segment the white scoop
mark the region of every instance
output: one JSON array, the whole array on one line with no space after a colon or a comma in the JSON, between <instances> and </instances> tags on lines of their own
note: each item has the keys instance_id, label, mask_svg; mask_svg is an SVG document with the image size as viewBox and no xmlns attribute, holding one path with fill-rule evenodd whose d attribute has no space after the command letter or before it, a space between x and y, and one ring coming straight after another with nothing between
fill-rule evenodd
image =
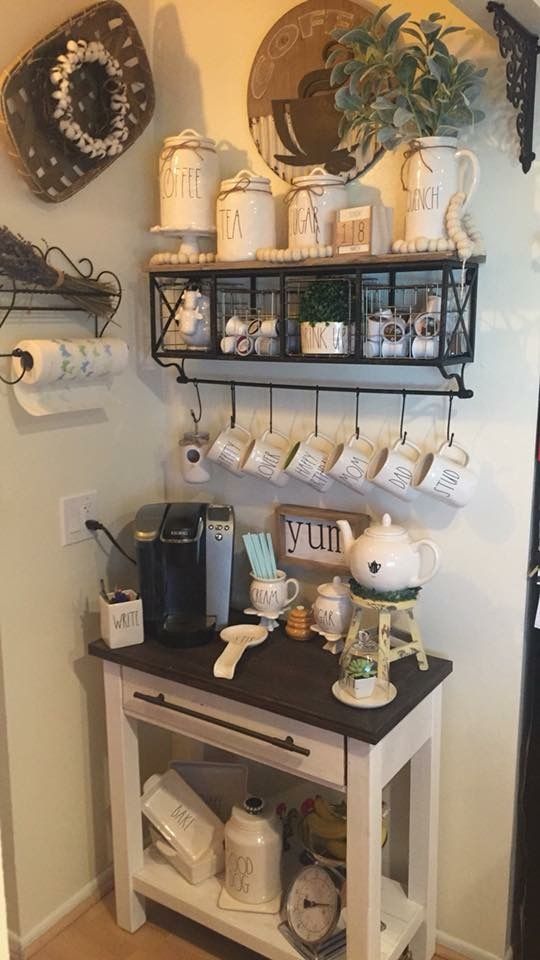
<instances>
[{"instance_id":1,"label":"white scoop","mask_svg":"<svg viewBox=\"0 0 540 960\"><path fill-rule=\"evenodd\" d=\"M266 639L268 632L265 628L258 625L241 624L226 627L220 633L220 637L226 644L225 650L215 662L213 672L215 677L230 679L234 678L235 668L246 647L259 645Z\"/></svg>"}]
</instances>

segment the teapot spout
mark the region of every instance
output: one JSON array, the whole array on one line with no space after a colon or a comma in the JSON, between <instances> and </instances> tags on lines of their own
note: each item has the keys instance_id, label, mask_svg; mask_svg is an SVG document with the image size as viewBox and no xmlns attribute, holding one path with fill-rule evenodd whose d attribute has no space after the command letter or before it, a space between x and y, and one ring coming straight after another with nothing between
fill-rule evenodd
<instances>
[{"instance_id":1,"label":"teapot spout","mask_svg":"<svg viewBox=\"0 0 540 960\"><path fill-rule=\"evenodd\" d=\"M335 522L340 532L343 550L346 562L349 564L351 547L355 541L349 521L340 519Z\"/></svg>"}]
</instances>

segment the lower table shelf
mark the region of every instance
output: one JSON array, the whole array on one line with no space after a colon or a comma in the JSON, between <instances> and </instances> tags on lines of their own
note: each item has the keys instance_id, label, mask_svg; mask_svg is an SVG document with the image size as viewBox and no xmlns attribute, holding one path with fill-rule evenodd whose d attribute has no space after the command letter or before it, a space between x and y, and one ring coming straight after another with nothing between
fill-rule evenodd
<instances>
[{"instance_id":1,"label":"lower table shelf","mask_svg":"<svg viewBox=\"0 0 540 960\"><path fill-rule=\"evenodd\" d=\"M133 885L137 892L167 907L272 960L298 960L299 955L284 939L278 930L279 916L227 911L220 908L218 902L222 881L217 877L195 886L188 883L150 847L145 850L143 868L133 877ZM407 898L399 882L382 877L382 920L386 927L381 934L381 960L397 960L414 936L424 918L424 908Z\"/></svg>"}]
</instances>

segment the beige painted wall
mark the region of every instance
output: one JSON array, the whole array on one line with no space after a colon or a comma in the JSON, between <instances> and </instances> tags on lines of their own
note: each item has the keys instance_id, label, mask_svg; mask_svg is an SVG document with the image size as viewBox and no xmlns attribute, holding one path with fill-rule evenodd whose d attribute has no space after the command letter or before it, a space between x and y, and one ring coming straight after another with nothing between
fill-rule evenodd
<instances>
[{"instance_id":1,"label":"beige painted wall","mask_svg":"<svg viewBox=\"0 0 540 960\"><path fill-rule=\"evenodd\" d=\"M108 796L100 665L85 655L87 641L99 635L95 612L99 578L108 568L111 580L124 578L126 566L107 563L108 547L103 552L91 541L65 548L59 546L59 496L97 489L100 518L118 532L130 520L138 504L163 496L163 426L165 421L160 372L150 361L141 367L143 323L146 316L146 289L138 270L149 246L146 231L153 217L150 183L154 167L154 146L150 130L124 157L76 197L54 207L34 198L2 146L0 153L1 221L31 240L61 244L74 258L89 256L98 267L116 270L125 286L118 334L127 338L132 349L129 371L117 379L106 411L40 419L31 418L18 407L9 388L0 385L0 461L3 467L0 483L0 629L3 682L0 686L0 716L7 717L7 743L2 743L0 786L10 930L26 937L110 864ZM80 0L28 0L23 5L4 5L0 38L0 64L4 65L81 5ZM23 336L84 335L91 327L70 318L10 318L0 333L0 352L4 352ZM147 42L152 20L149 0L136 0L128 5Z\"/></svg>"},{"instance_id":2,"label":"beige painted wall","mask_svg":"<svg viewBox=\"0 0 540 960\"><path fill-rule=\"evenodd\" d=\"M262 33L290 6L289 0L181 1L127 0L154 61L159 106L153 129L122 159L78 197L55 208L35 200L0 151L0 185L5 222L31 238L44 236L121 273L126 292L120 320L134 351L129 372L118 381L108 412L38 424L18 410L8 390L2 387L0 519L3 541L0 565L0 719L7 720L7 741L0 742L0 795L10 926L26 937L104 869L109 862L108 810L101 687L98 665L84 657L86 640L95 635L95 590L107 560L91 543L61 549L58 537L58 497L94 487L98 490L101 517L119 531L140 503L163 495L163 465L167 465L167 495L195 496L179 484L176 442L193 395L167 378L167 408L162 404L160 372L138 359L145 353L146 290L137 273L141 258L151 247L144 230L156 219L155 160L162 136L193 125L222 141L222 173L226 176L247 163L260 172L266 170L250 141L244 105L248 70ZM455 659L455 674L446 687L443 756L439 925L442 930L497 957L503 956L510 857L525 574L538 362L538 329L532 256L537 171L524 178L511 156L511 119L503 101L504 78L492 44L479 35L474 48L491 64L490 95L498 100L490 119L472 140L483 160L483 187L473 207L488 240L489 260L481 273L478 360L468 375L476 399L458 406L455 429L480 466L481 488L474 504L456 516L427 501L410 509L396 502L391 509L417 533L432 532L444 551L443 570L422 597L422 621L432 650ZM78 7L75 0L28 1L1 24L0 63L4 63ZM241 525L258 528L272 506L273 488L230 479L216 470L209 494L237 504ZM403 206L395 186L399 157L386 157L351 193L351 199L371 198L379 188L386 203ZM407 425L412 437L429 443L442 434L443 403L420 401L408 404ZM366 432L383 439L396 433L398 410L395 401L366 400L362 413ZM307 398L276 399L276 420L297 437L310 426L311 406ZM350 429L352 403L323 400L322 428L342 434ZM206 427L216 431L227 396L219 388L203 391ZM239 391L240 421L264 426L260 394ZM0 349L39 329L28 320L8 323L0 335ZM334 489L325 503L353 510L359 501ZM302 487L290 484L287 500L319 502ZM64 323L46 325L47 335L83 329ZM376 514L390 504L383 497L369 495L368 505ZM320 368L321 381L333 379L332 369ZM418 0L414 12L431 11L426 1ZM368 378L389 381L392 374L383 371ZM276 370L276 377L290 375L288 367ZM285 186L274 180L276 194Z\"/></svg>"},{"instance_id":3,"label":"beige painted wall","mask_svg":"<svg viewBox=\"0 0 540 960\"><path fill-rule=\"evenodd\" d=\"M514 793L526 565L539 355L539 333L537 299L539 260L532 248L539 210L538 167L525 178L514 158L513 117L504 100L504 72L494 42L477 30L463 48L490 66L488 97L490 119L468 138L479 154L483 168L481 189L472 207L489 245L489 262L481 269L477 361L466 375L475 392L474 400L456 404L455 435L470 449L480 472L480 487L474 503L460 513L425 499L410 507L371 491L365 501L374 514L387 509L419 535L432 534L443 550L442 572L422 593L420 616L430 650L454 659L454 674L445 689L438 925L456 949L470 943L485 956L503 957L505 945ZM155 129L160 136L192 126L222 142L221 169L225 176L246 165L261 173L269 173L250 140L245 107L247 77L255 51L266 30L292 4L287 0L262 4L256 0L206 0L203 18L199 0L157 2L155 65L160 108ZM266 522L275 499L275 487L235 479L215 467L210 489L215 497L236 504L242 528L257 529ZM397 187L400 157L385 157L351 192L351 199L371 197L376 190L397 209L397 226L401 226L402 196ZM407 404L407 427L410 437L428 445L442 439L447 409L443 401L419 400ZM362 408L362 425L374 439L386 440L396 434L400 406L396 399L365 399ZM276 426L297 437L312 427L312 399L291 394L274 397ZM280 495L284 501L358 509L358 498L335 486L322 500L294 480ZM322 397L321 430L342 436L351 431L354 400ZM187 407L194 402L192 388L176 388L170 375L170 448L188 423ZM214 433L228 416L228 393L218 387L203 389L204 427ZM238 422L264 429L266 397L257 391L238 390ZM207 491L183 489L178 480L178 459L170 461L169 488L177 497L207 497ZM294 370L289 366L271 368L274 378L310 378L315 368ZM361 369L361 380L395 382L392 372ZM245 564L239 556L237 594L245 597ZM445 1L435 8L450 13L453 23L469 23ZM336 380L331 368L316 368L319 382ZM432 4L416 0L414 14L432 12ZM418 382L419 372L404 371L406 383ZM227 375L241 375L242 363L227 367ZM273 178L274 193L283 194L284 184ZM202 374L205 364L191 363L191 372ZM349 378L353 384L358 373L350 367ZM395 2L396 12L409 7Z\"/></svg>"}]
</instances>

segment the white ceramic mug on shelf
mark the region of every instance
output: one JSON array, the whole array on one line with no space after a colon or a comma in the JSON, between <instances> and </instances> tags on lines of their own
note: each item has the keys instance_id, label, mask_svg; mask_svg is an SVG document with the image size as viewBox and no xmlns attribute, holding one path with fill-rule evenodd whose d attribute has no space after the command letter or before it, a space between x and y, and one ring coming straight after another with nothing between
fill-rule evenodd
<instances>
[{"instance_id":1,"label":"white ceramic mug on shelf","mask_svg":"<svg viewBox=\"0 0 540 960\"><path fill-rule=\"evenodd\" d=\"M235 353L237 337L232 335L223 337L220 342L220 346L221 352L227 354Z\"/></svg>"},{"instance_id":2,"label":"white ceramic mug on shelf","mask_svg":"<svg viewBox=\"0 0 540 960\"><path fill-rule=\"evenodd\" d=\"M465 449L455 442L450 443L444 442L435 453L431 452L425 455L418 464L414 473L413 484L414 488L454 507L462 507L466 505L474 494L477 484L477 477L470 467L470 458Z\"/></svg>"},{"instance_id":3,"label":"white ceramic mug on shelf","mask_svg":"<svg viewBox=\"0 0 540 960\"><path fill-rule=\"evenodd\" d=\"M363 343L364 349L364 356L368 358L375 358L381 356L381 337L377 336L366 338Z\"/></svg>"},{"instance_id":4,"label":"white ceramic mug on shelf","mask_svg":"<svg viewBox=\"0 0 540 960\"><path fill-rule=\"evenodd\" d=\"M262 356L276 356L279 352L279 341L275 338L263 336L259 336L255 338L254 344L255 354Z\"/></svg>"},{"instance_id":5,"label":"white ceramic mug on shelf","mask_svg":"<svg viewBox=\"0 0 540 960\"><path fill-rule=\"evenodd\" d=\"M333 479L325 471L326 465L333 451L334 445L332 441L323 434L311 432L305 441L297 442L289 453L285 466L286 471L298 479L308 484L321 492L325 492L333 484Z\"/></svg>"},{"instance_id":6,"label":"white ceramic mug on shelf","mask_svg":"<svg viewBox=\"0 0 540 960\"><path fill-rule=\"evenodd\" d=\"M279 321L275 319L267 319L260 322L259 332L261 336L269 338L277 338L279 335Z\"/></svg>"},{"instance_id":7,"label":"white ceramic mug on shelf","mask_svg":"<svg viewBox=\"0 0 540 960\"><path fill-rule=\"evenodd\" d=\"M432 359L437 357L439 353L439 337L430 337L416 336L412 343L412 356L416 359Z\"/></svg>"},{"instance_id":8,"label":"white ceramic mug on shelf","mask_svg":"<svg viewBox=\"0 0 540 960\"><path fill-rule=\"evenodd\" d=\"M393 311L389 308L385 309L382 309L368 315L367 320L367 332L368 338L379 337L382 335L382 326L388 321L393 321Z\"/></svg>"},{"instance_id":9,"label":"white ceramic mug on shelf","mask_svg":"<svg viewBox=\"0 0 540 960\"><path fill-rule=\"evenodd\" d=\"M275 618L298 597L300 587L298 581L293 578L287 579L285 571L277 570L277 578L261 579L251 573L252 581L250 588L250 599L252 608L256 610L263 616ZM289 594L289 584L293 587L292 597Z\"/></svg>"},{"instance_id":10,"label":"white ceramic mug on shelf","mask_svg":"<svg viewBox=\"0 0 540 960\"><path fill-rule=\"evenodd\" d=\"M368 438L360 434L352 434L345 444L338 444L327 466L326 471L330 476L359 493L364 485L370 461L375 451L375 444Z\"/></svg>"},{"instance_id":11,"label":"white ceramic mug on shelf","mask_svg":"<svg viewBox=\"0 0 540 960\"><path fill-rule=\"evenodd\" d=\"M369 465L367 477L372 483L404 500L410 500L415 494L412 483L415 468L421 456L420 448L407 438L404 443L399 437L392 447L386 447L379 450L374 456Z\"/></svg>"},{"instance_id":12,"label":"white ceramic mug on shelf","mask_svg":"<svg viewBox=\"0 0 540 960\"><path fill-rule=\"evenodd\" d=\"M248 322L243 320L234 314L227 321L225 327L225 334L228 336L244 336L248 334Z\"/></svg>"},{"instance_id":13,"label":"white ceramic mug on shelf","mask_svg":"<svg viewBox=\"0 0 540 960\"><path fill-rule=\"evenodd\" d=\"M235 426L228 426L217 435L206 457L236 475L240 474L250 446L252 441L252 436L248 430L236 424Z\"/></svg>"},{"instance_id":14,"label":"white ceramic mug on shelf","mask_svg":"<svg viewBox=\"0 0 540 960\"><path fill-rule=\"evenodd\" d=\"M290 439L277 431L266 430L260 438L253 441L247 457L243 466L243 472L259 479L267 480L277 486L284 486L288 481L288 477L284 470L285 463L290 445Z\"/></svg>"}]
</instances>

